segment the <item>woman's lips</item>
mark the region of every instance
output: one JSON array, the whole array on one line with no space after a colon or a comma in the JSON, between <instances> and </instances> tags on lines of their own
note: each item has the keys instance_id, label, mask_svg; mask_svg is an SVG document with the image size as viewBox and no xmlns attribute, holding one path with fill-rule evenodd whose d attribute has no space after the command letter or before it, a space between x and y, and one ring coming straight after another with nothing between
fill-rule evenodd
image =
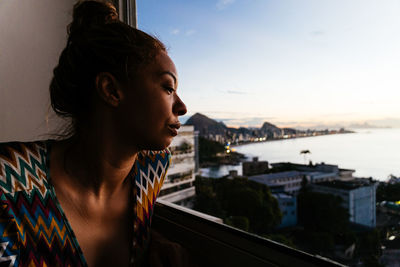
<instances>
[{"instance_id":1,"label":"woman's lips","mask_svg":"<svg viewBox=\"0 0 400 267\"><path fill-rule=\"evenodd\" d=\"M178 134L178 130L180 127L180 123L176 123L174 124L170 124L169 123L168 128L171 133L171 135L176 136Z\"/></svg>"}]
</instances>

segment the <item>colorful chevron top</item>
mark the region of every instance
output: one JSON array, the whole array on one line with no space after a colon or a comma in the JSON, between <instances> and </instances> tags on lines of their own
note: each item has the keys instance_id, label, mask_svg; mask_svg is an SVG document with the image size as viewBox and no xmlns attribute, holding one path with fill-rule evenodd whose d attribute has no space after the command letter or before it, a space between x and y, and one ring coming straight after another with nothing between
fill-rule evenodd
<instances>
[{"instance_id":1,"label":"colorful chevron top","mask_svg":"<svg viewBox=\"0 0 400 267\"><path fill-rule=\"evenodd\" d=\"M0 143L0 266L87 266L81 249L58 201L49 176L49 162L51 145L53 141L48 141ZM141 152L129 175L135 180L133 191L135 199L132 209L134 216L134 236L132 242L132 257L131 262L142 262L144 253L148 247L151 221L155 201L162 185L170 162L171 156L168 150L158 151L151 151Z\"/></svg>"}]
</instances>

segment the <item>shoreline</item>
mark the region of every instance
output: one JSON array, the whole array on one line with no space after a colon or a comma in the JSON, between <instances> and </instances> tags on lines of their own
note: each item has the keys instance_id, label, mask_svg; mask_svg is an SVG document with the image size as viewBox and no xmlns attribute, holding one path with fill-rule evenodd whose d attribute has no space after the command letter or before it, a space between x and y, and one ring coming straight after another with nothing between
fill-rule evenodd
<instances>
[{"instance_id":1,"label":"shoreline","mask_svg":"<svg viewBox=\"0 0 400 267\"><path fill-rule=\"evenodd\" d=\"M346 132L331 133L325 134L314 135L304 136L299 136L283 138L270 139L259 141L249 141L243 142L239 144L230 144L230 147L234 148L235 147L251 144L255 144L260 143L277 141L288 140L300 138L304 138L317 137L333 135L344 134L349 134L358 133L355 131L348 131Z\"/></svg>"}]
</instances>

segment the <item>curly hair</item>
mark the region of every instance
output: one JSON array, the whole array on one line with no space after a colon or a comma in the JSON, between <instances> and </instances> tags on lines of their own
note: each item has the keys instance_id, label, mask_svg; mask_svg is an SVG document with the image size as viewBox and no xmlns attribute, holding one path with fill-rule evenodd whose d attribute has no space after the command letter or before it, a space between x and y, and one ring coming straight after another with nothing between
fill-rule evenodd
<instances>
[{"instance_id":1,"label":"curly hair","mask_svg":"<svg viewBox=\"0 0 400 267\"><path fill-rule=\"evenodd\" d=\"M93 109L92 105L94 97L96 76L102 72L108 72L121 82L128 82L130 77L144 64L149 63L161 51L166 51L164 43L144 32L134 28L118 20L115 9L110 2L84 1L74 5L72 23L68 25L68 37L67 44L60 56L59 61L53 72L53 77L50 84L50 92L51 106L57 115L72 119L72 134L79 130L79 126L87 117Z\"/></svg>"}]
</instances>

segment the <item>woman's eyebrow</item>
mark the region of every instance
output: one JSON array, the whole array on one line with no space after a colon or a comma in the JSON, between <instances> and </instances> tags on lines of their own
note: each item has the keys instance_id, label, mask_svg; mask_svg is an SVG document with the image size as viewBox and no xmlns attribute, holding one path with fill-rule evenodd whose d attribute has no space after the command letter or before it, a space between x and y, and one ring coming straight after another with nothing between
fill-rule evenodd
<instances>
[{"instance_id":1,"label":"woman's eyebrow","mask_svg":"<svg viewBox=\"0 0 400 267\"><path fill-rule=\"evenodd\" d=\"M177 78L176 77L172 72L168 71L165 71L160 74L161 75L165 75L166 74L171 76L174 80L175 84L177 83Z\"/></svg>"}]
</instances>

